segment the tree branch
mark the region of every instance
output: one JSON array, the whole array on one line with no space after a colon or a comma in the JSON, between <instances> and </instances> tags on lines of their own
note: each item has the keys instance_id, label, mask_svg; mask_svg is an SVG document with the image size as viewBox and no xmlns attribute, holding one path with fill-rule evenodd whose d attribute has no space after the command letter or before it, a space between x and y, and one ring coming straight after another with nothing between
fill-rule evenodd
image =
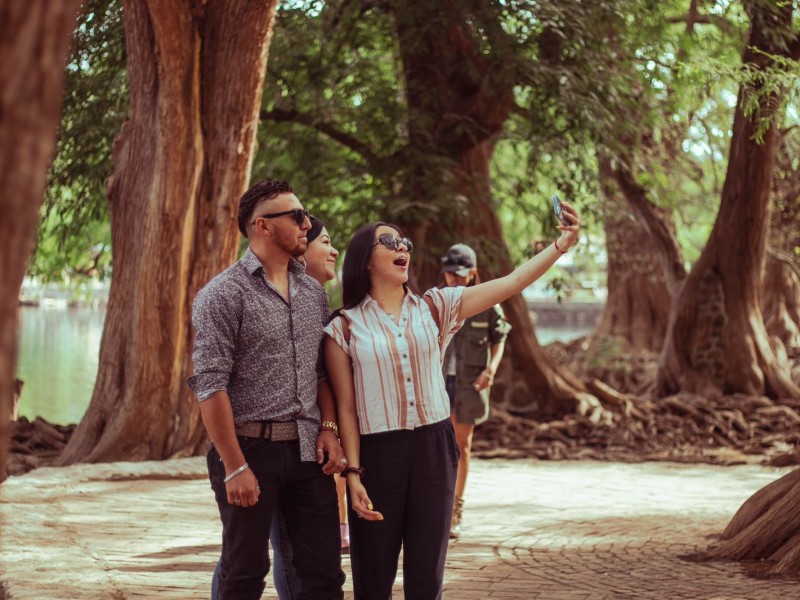
<instances>
[{"instance_id":1,"label":"tree branch","mask_svg":"<svg viewBox=\"0 0 800 600\"><path fill-rule=\"evenodd\" d=\"M666 19L668 23L678 23L687 24L687 29L692 30L694 25L699 24L706 24L716 26L727 34L732 35L736 34L736 29L730 21L722 15L704 14L693 13L693 14L670 17Z\"/></svg>"},{"instance_id":2,"label":"tree branch","mask_svg":"<svg viewBox=\"0 0 800 600\"><path fill-rule=\"evenodd\" d=\"M664 269L664 273L670 293L674 294L677 287L687 276L682 257L682 253L671 225L667 221L667 215L647 199L647 191L636 180L628 168L624 167L617 167L614 171L618 183L623 193L630 206L642 223L654 238L659 248L659 253Z\"/></svg>"},{"instance_id":3,"label":"tree branch","mask_svg":"<svg viewBox=\"0 0 800 600\"><path fill-rule=\"evenodd\" d=\"M379 159L366 144L349 134L339 129L332 123L321 121L311 115L301 113L295 110L272 109L274 110L261 110L259 117L261 121L290 122L301 124L312 128L326 135L333 140L357 153L369 164L376 164Z\"/></svg>"}]
</instances>

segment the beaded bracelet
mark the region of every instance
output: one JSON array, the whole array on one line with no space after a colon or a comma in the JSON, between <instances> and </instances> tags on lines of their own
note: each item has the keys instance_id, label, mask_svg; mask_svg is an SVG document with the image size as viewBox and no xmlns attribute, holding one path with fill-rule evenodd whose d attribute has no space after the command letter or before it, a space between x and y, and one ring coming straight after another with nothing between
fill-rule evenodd
<instances>
[{"instance_id":1,"label":"beaded bracelet","mask_svg":"<svg viewBox=\"0 0 800 600\"><path fill-rule=\"evenodd\" d=\"M244 464L223 479L224 483L227 483L247 469L249 466L246 461Z\"/></svg>"},{"instance_id":2,"label":"beaded bracelet","mask_svg":"<svg viewBox=\"0 0 800 600\"><path fill-rule=\"evenodd\" d=\"M365 471L364 467L355 467L349 466L342 471L342 475L346 475L352 473L357 474L361 478L365 477L364 476Z\"/></svg>"}]
</instances>

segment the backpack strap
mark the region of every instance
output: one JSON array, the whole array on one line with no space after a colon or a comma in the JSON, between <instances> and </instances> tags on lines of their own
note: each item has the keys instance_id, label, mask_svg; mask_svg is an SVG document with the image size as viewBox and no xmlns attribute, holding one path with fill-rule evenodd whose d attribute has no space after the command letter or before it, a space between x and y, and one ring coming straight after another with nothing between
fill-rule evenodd
<instances>
[{"instance_id":1,"label":"backpack strap","mask_svg":"<svg viewBox=\"0 0 800 600\"><path fill-rule=\"evenodd\" d=\"M342 329L344 338L347 345L349 347L351 339L350 321L344 313L340 313L339 317L342 319Z\"/></svg>"},{"instance_id":2,"label":"backpack strap","mask_svg":"<svg viewBox=\"0 0 800 600\"><path fill-rule=\"evenodd\" d=\"M427 304L437 328L438 341L440 348L440 350L443 349L444 335L443 337L440 321L440 317L438 311L435 306L433 301L429 296L425 295L423 298Z\"/></svg>"}]
</instances>

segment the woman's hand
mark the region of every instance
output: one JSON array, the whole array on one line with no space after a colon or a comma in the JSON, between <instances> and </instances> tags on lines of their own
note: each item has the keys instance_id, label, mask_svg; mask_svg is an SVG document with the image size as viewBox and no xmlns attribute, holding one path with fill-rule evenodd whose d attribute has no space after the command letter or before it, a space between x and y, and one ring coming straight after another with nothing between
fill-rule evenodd
<instances>
[{"instance_id":1,"label":"woman's hand","mask_svg":"<svg viewBox=\"0 0 800 600\"><path fill-rule=\"evenodd\" d=\"M352 506L358 517L372 521L381 521L384 517L380 512L373 510L373 506L368 496L365 488L357 474L348 474L347 480L352 500Z\"/></svg>"},{"instance_id":2,"label":"woman's hand","mask_svg":"<svg viewBox=\"0 0 800 600\"><path fill-rule=\"evenodd\" d=\"M565 252L578 241L580 225L580 219L578 214L572 206L566 202L562 202L563 209L562 214L570 224L568 225L559 224L557 228L562 231L558 241L558 247L561 252Z\"/></svg>"},{"instance_id":3,"label":"woman's hand","mask_svg":"<svg viewBox=\"0 0 800 600\"><path fill-rule=\"evenodd\" d=\"M479 392L492 386L494 379L494 375L488 367L479 375L473 383L473 388Z\"/></svg>"}]
</instances>

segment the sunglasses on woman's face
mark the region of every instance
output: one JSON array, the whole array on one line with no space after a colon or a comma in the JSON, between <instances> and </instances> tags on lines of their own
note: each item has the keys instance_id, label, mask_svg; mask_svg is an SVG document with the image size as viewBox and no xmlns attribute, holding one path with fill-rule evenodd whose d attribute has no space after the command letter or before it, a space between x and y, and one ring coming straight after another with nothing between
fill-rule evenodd
<instances>
[{"instance_id":1,"label":"sunglasses on woman's face","mask_svg":"<svg viewBox=\"0 0 800 600\"><path fill-rule=\"evenodd\" d=\"M401 244L405 247L408 253L412 253L414 247L412 241L405 237L397 237L390 234L381 234L373 244L373 246L380 244L390 250L395 251L398 249Z\"/></svg>"},{"instance_id":2,"label":"sunglasses on woman's face","mask_svg":"<svg viewBox=\"0 0 800 600\"><path fill-rule=\"evenodd\" d=\"M258 218L272 219L283 216L292 215L297 225L302 225L305 219L311 217L308 211L304 209L294 209L286 211L261 215L252 221L253 225Z\"/></svg>"}]
</instances>

